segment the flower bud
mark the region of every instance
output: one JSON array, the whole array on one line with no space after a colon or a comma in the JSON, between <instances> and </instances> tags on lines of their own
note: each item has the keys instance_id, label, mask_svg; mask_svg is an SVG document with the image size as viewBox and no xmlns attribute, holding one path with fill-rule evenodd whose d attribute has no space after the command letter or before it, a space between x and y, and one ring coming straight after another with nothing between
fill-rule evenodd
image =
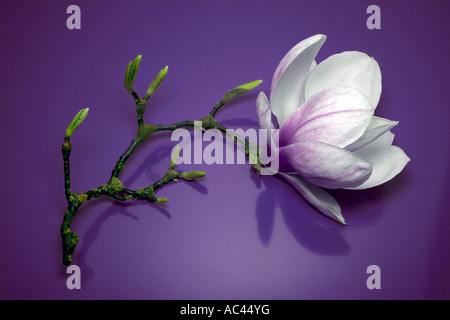
<instances>
[{"instance_id":1,"label":"flower bud","mask_svg":"<svg viewBox=\"0 0 450 320\"><path fill-rule=\"evenodd\" d=\"M168 66L167 66L161 70L160 71L147 90L145 97L145 100L147 100L157 89L160 85L164 79L168 71Z\"/></svg>"},{"instance_id":2,"label":"flower bud","mask_svg":"<svg viewBox=\"0 0 450 320\"><path fill-rule=\"evenodd\" d=\"M124 83L125 87L130 93L133 92L133 86L139 67L140 62L142 57L142 55L138 55L134 60L128 63L125 76Z\"/></svg>"},{"instance_id":3,"label":"flower bud","mask_svg":"<svg viewBox=\"0 0 450 320\"><path fill-rule=\"evenodd\" d=\"M170 169L174 169L175 167L178 163L180 152L181 148L177 145L178 146L175 146L172 152L170 165Z\"/></svg>"},{"instance_id":4,"label":"flower bud","mask_svg":"<svg viewBox=\"0 0 450 320\"><path fill-rule=\"evenodd\" d=\"M73 119L69 125L66 130L66 138L70 138L79 125L81 124L88 114L89 108L85 108L85 109L80 110Z\"/></svg>"},{"instance_id":5,"label":"flower bud","mask_svg":"<svg viewBox=\"0 0 450 320\"><path fill-rule=\"evenodd\" d=\"M233 89L227 92L224 96L221 101L222 104L224 104L240 95L241 95L248 92L257 87L262 83L262 80L257 80L252 82L244 84Z\"/></svg>"},{"instance_id":6,"label":"flower bud","mask_svg":"<svg viewBox=\"0 0 450 320\"><path fill-rule=\"evenodd\" d=\"M261 151L261 147L259 147L251 145L249 148L249 159L250 163L255 170L259 172L261 169L261 164L259 155Z\"/></svg>"},{"instance_id":7,"label":"flower bud","mask_svg":"<svg viewBox=\"0 0 450 320\"><path fill-rule=\"evenodd\" d=\"M182 173L181 172L180 177L186 180L192 180L198 178L203 177L207 174L205 172L201 171L191 171L189 172Z\"/></svg>"}]
</instances>

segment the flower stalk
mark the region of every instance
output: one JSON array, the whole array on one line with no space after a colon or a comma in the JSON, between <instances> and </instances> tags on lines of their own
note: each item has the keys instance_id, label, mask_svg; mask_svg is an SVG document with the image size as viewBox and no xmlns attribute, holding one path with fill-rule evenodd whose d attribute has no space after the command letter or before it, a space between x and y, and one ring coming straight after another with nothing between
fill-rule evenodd
<instances>
[{"instance_id":1,"label":"flower stalk","mask_svg":"<svg viewBox=\"0 0 450 320\"><path fill-rule=\"evenodd\" d=\"M157 132L166 131L173 131L179 128L193 128L195 121L188 120L168 125L153 125L144 123L144 117L147 101L160 85L166 76L168 67L163 68L158 74L149 87L144 98L140 99L133 86L139 66L142 57L140 55L129 63L126 70L124 83L125 87L135 101L138 126L136 136L122 155L118 159L112 171L108 182L94 189L87 190L83 193L73 193L71 189L70 158L72 147L70 139L75 130L87 116L88 108L80 110L67 128L62 148L62 155L64 167L64 187L67 204L67 209L64 215L60 230L62 245L62 264L67 267L72 263L74 251L79 241L78 235L69 228L77 212L84 203L92 199L107 196L119 201L138 200L144 200L154 203L164 203L169 202L167 198L155 196L155 192L162 187L178 180L192 181L204 177L207 173L199 171L180 172L176 170L176 163L180 152L179 148L174 150L168 169L162 178L145 187L135 190L130 189L123 185L119 177L128 160L136 151L140 144ZM218 123L214 117L215 113L228 102L237 96L251 90L259 85L262 81L258 81L237 87L239 89L229 90L226 101L222 100L214 106L211 112L201 119L202 130L215 128L225 132L226 128ZM249 145L248 141L242 138L244 144Z\"/></svg>"}]
</instances>

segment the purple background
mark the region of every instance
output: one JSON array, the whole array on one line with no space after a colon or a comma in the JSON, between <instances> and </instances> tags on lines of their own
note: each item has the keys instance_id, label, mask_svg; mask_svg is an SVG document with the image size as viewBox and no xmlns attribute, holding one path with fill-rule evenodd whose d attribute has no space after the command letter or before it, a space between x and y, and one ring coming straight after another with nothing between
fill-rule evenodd
<instances>
[{"instance_id":1,"label":"purple background","mask_svg":"<svg viewBox=\"0 0 450 320\"><path fill-rule=\"evenodd\" d=\"M0 1L1 89L0 145L2 150L0 236L0 299L450 299L450 246L448 195L450 149L448 139L450 131L449 46L448 2L444 1L108 1L8 1ZM204 169L208 175L200 182L171 184L156 194L170 200L163 207L136 200L122 205L107 198L91 201L80 209L71 227L81 238L73 261L81 268L82 290L67 290L65 268L61 266L60 224L66 207L60 149L66 126L80 108L91 107L89 116L72 137L72 190L79 193L106 183L115 162L136 133L134 102L122 85L126 64L138 54L144 55L134 87L142 94L158 71L169 64L167 79L150 101L145 117L146 123L169 123L203 117L228 89L249 81L264 79L260 89L268 93L273 72L283 55L298 42L318 32L329 36L317 58L318 62L341 51L358 50L375 57L382 68L383 91L377 115L398 121L395 144L403 148L412 160L398 177L383 186L364 191L334 191L349 226L344 227L318 213L286 183L275 176L258 179L248 165L181 165L182 170ZM167 169L171 145L170 134L162 133L141 147L129 162L121 177L127 187L138 188L156 181ZM218 113L216 118L229 128L256 128L255 101L257 92L251 92ZM381 30L366 29L366 8L372 3L381 6ZM66 8L73 3L81 7L81 30L66 29ZM381 290L366 289L366 268L373 263L381 268Z\"/></svg>"}]
</instances>

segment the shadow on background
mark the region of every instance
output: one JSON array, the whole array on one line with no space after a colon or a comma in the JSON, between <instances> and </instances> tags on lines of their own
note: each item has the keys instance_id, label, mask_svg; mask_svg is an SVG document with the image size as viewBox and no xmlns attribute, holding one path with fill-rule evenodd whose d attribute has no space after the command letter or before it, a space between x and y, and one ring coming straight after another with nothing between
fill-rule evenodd
<instances>
[{"instance_id":1,"label":"shadow on background","mask_svg":"<svg viewBox=\"0 0 450 320\"><path fill-rule=\"evenodd\" d=\"M324 255L348 255L351 251L351 247L342 234L343 229L345 227L320 214L316 209L308 205L300 203L300 201L305 201L299 193L298 196L298 201L287 201L286 188L287 184L277 177L262 176L254 179L260 179L265 187L259 195L256 201L256 217L258 229L258 235L263 245L268 246L272 237L276 211L280 210L287 228L296 241L306 249L314 253Z\"/></svg>"},{"instance_id":2,"label":"shadow on background","mask_svg":"<svg viewBox=\"0 0 450 320\"><path fill-rule=\"evenodd\" d=\"M341 189L331 190L327 190L339 203L341 205L344 216L350 220L351 220L351 228L360 227L365 227L377 223L380 219L384 211L384 204L388 202L390 198L396 197L399 193L404 192L411 186L414 180L408 167L406 167L402 172L393 179L379 186L364 190L345 190Z\"/></svg>"},{"instance_id":3,"label":"shadow on background","mask_svg":"<svg viewBox=\"0 0 450 320\"><path fill-rule=\"evenodd\" d=\"M291 197L287 195L291 192L289 189L290 185L284 182L281 178L266 176L259 177L254 173L250 173L258 189L262 183L265 187L258 196L256 204L256 217L258 228L258 234L262 244L268 246L272 237L276 211L280 210L287 228L298 243L308 250L316 254L327 255L348 255L351 251L351 246L343 235L345 228L360 228L375 224L383 214L383 204L390 197L395 197L396 192L406 189L411 183L412 178L409 172L405 170L393 180L377 187L365 190L327 190L340 204L344 217L350 225L344 226L323 215L311 205L298 193L298 200L292 201ZM292 193L296 191L292 187Z\"/></svg>"}]
</instances>

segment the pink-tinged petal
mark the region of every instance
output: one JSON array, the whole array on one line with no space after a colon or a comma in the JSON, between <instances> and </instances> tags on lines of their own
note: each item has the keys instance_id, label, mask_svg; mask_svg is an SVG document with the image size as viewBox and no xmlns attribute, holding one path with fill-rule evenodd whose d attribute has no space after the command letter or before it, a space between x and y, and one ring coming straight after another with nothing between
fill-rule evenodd
<instances>
[{"instance_id":1,"label":"pink-tinged petal","mask_svg":"<svg viewBox=\"0 0 450 320\"><path fill-rule=\"evenodd\" d=\"M262 129L272 129L274 128L274 124L272 122L272 114L271 110L270 105L266 96L263 92L260 92L257 99L256 104L256 111L258 119L259 127Z\"/></svg>"},{"instance_id":2,"label":"pink-tinged petal","mask_svg":"<svg viewBox=\"0 0 450 320\"><path fill-rule=\"evenodd\" d=\"M260 174L265 175L272 175L276 174L280 167L279 142L279 129L274 129L272 130L268 130L267 135L267 141L263 141L263 136L259 136L260 149L259 150L259 157L260 161L264 168L261 169Z\"/></svg>"},{"instance_id":3,"label":"pink-tinged petal","mask_svg":"<svg viewBox=\"0 0 450 320\"><path fill-rule=\"evenodd\" d=\"M278 172L278 175L291 184L307 201L325 215L345 225L347 224L341 213L341 209L339 205L335 199L331 195L321 188L314 185L303 179L296 174L289 174Z\"/></svg>"},{"instance_id":4,"label":"pink-tinged petal","mask_svg":"<svg viewBox=\"0 0 450 320\"><path fill-rule=\"evenodd\" d=\"M304 98L301 94L305 79L313 65L314 59L327 37L323 35L315 35L301 42L288 52L288 53L281 61L276 70L273 79L270 100L272 111L276 116L280 125L284 122L284 120L298 108L304 102Z\"/></svg>"},{"instance_id":5,"label":"pink-tinged petal","mask_svg":"<svg viewBox=\"0 0 450 320\"><path fill-rule=\"evenodd\" d=\"M279 149L280 154L284 157L300 176L312 183L318 186L331 189L356 187L360 185L370 177L372 170L372 165L355 154L343 149L322 142L312 141L306 141L293 144Z\"/></svg>"},{"instance_id":6,"label":"pink-tinged petal","mask_svg":"<svg viewBox=\"0 0 450 320\"><path fill-rule=\"evenodd\" d=\"M402 171L410 159L401 148L391 145L393 140L394 135L389 131L377 140L354 152L372 164L373 168L372 174L368 180L358 186L349 188L348 189L358 190L371 188L382 184L390 180Z\"/></svg>"},{"instance_id":7,"label":"pink-tinged petal","mask_svg":"<svg viewBox=\"0 0 450 320\"><path fill-rule=\"evenodd\" d=\"M339 85L344 85L356 88L369 98L371 104L375 109L378 104L382 88L380 67L376 61L364 53L355 51L349 51L331 56L319 64L309 76L306 82L305 89L305 95L306 99L327 88Z\"/></svg>"},{"instance_id":8,"label":"pink-tinged petal","mask_svg":"<svg viewBox=\"0 0 450 320\"><path fill-rule=\"evenodd\" d=\"M285 145L305 141L319 141L339 147L344 147L354 142L362 136L370 124L373 114L373 110L368 99L360 92L352 87L340 86L325 89L325 90L313 96L300 108L293 113L283 124L280 130L280 140Z\"/></svg>"},{"instance_id":9,"label":"pink-tinged petal","mask_svg":"<svg viewBox=\"0 0 450 320\"><path fill-rule=\"evenodd\" d=\"M281 171L285 173L296 173L296 169L292 166L290 162L290 158L288 157L289 153L282 151L286 148L284 147L278 149L278 155L279 167L279 171Z\"/></svg>"},{"instance_id":10,"label":"pink-tinged petal","mask_svg":"<svg viewBox=\"0 0 450 320\"><path fill-rule=\"evenodd\" d=\"M383 135L391 129L398 124L398 121L393 121L379 117L373 116L370 124L364 134L356 141L344 148L350 151L354 151L359 149L367 145L377 139Z\"/></svg>"}]
</instances>

